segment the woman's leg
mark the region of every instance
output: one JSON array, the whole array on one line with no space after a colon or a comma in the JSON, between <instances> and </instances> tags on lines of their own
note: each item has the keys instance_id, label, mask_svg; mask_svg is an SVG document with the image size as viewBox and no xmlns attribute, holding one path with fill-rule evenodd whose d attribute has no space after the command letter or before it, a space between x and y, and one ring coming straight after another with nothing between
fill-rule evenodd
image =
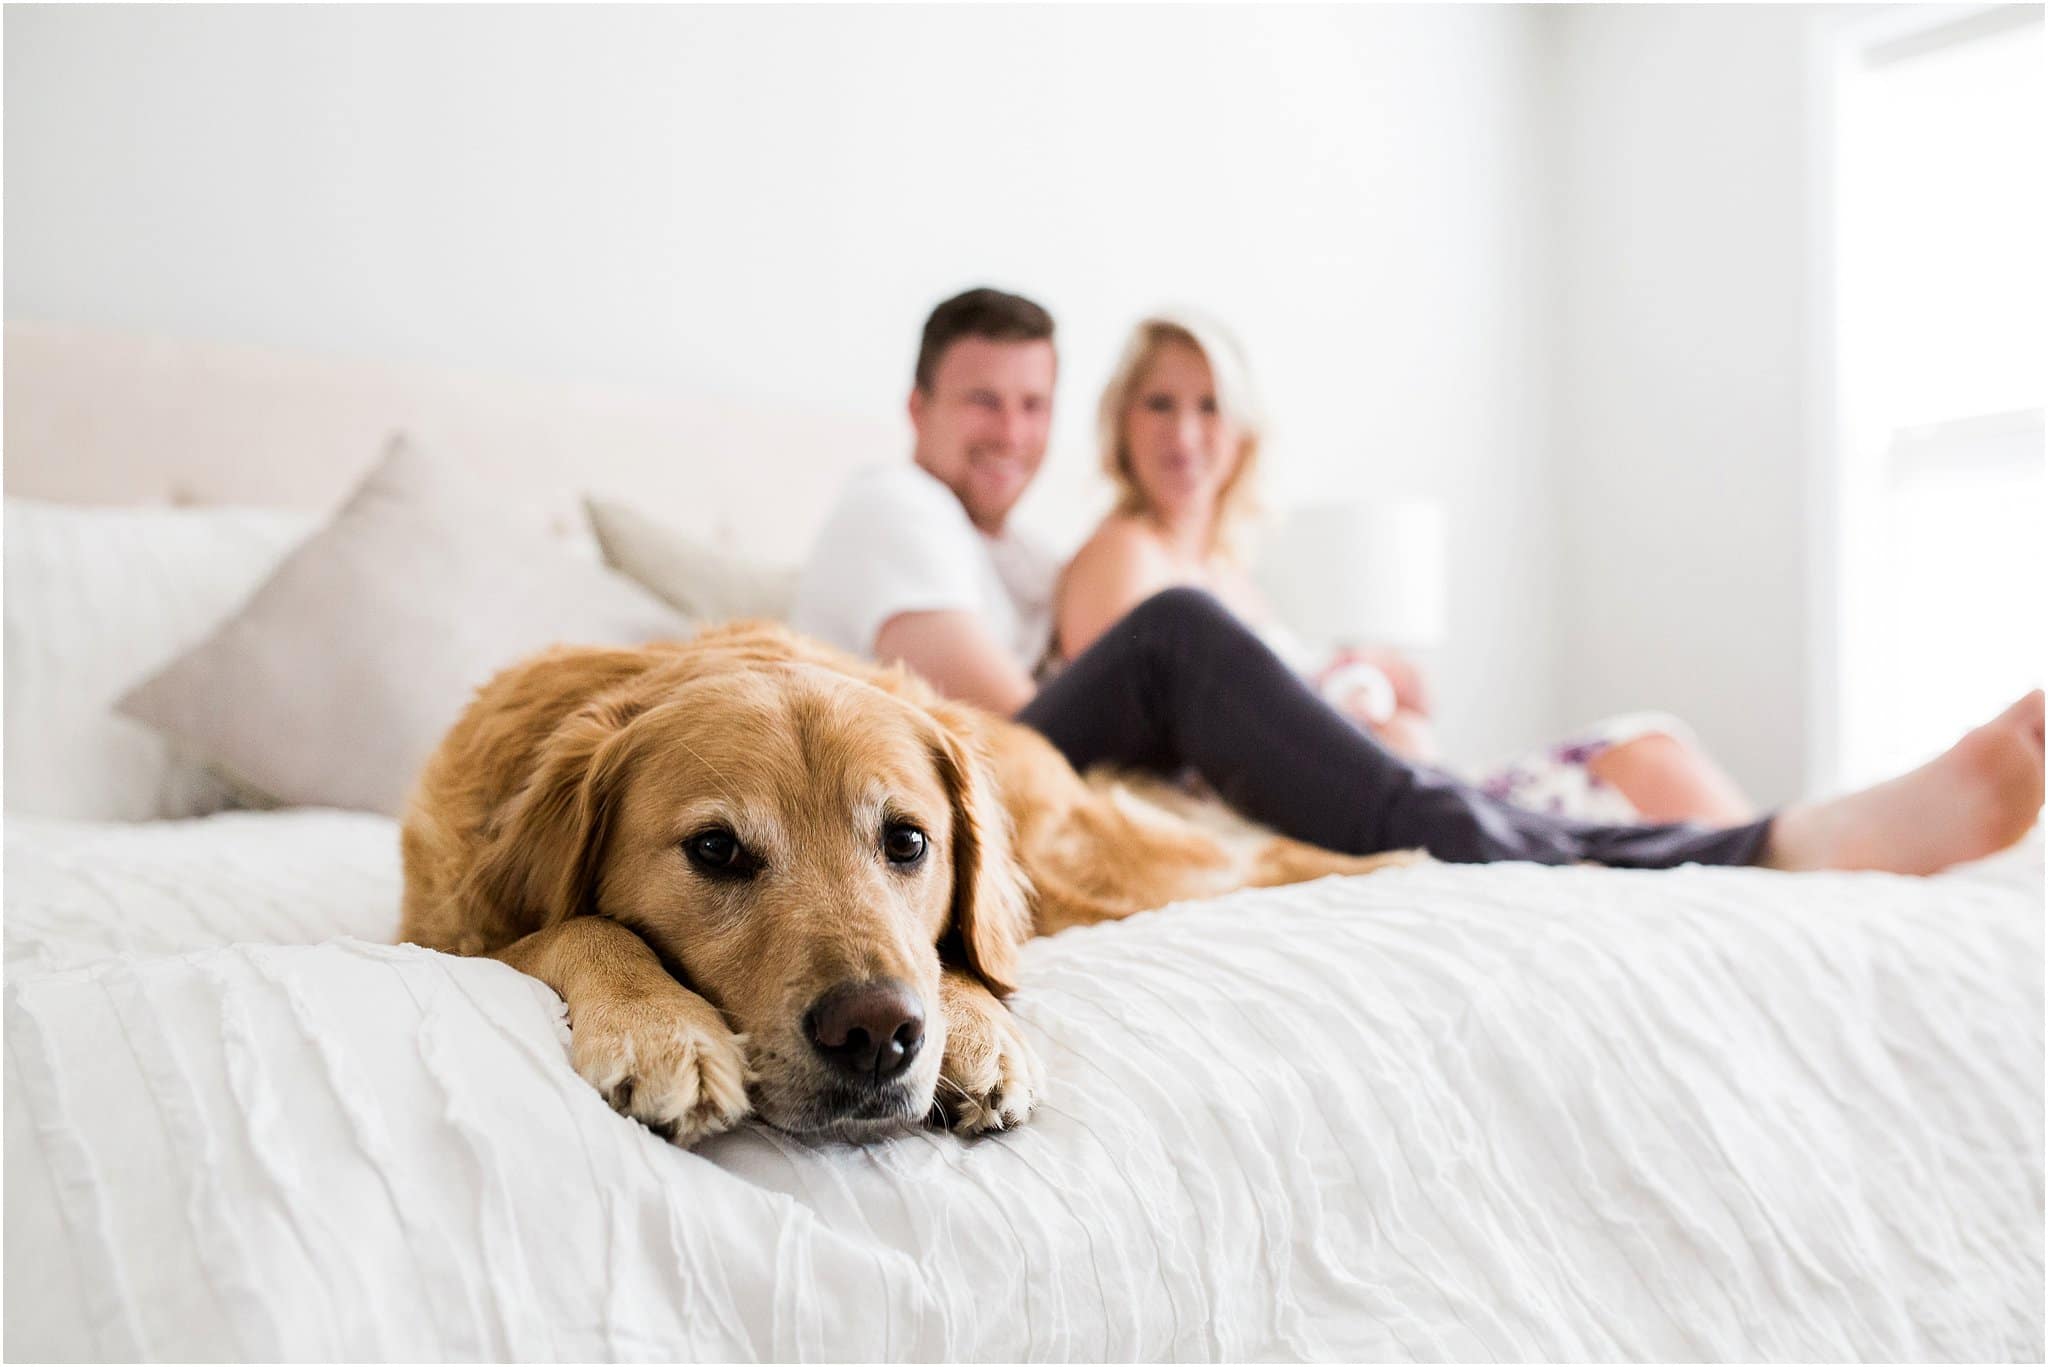
<instances>
[{"instance_id":1,"label":"woman's leg","mask_svg":"<svg viewBox=\"0 0 2048 1367\"><path fill-rule=\"evenodd\" d=\"M1621 792L1646 820L1657 822L1689 821L1718 826L1737 825L1755 820L1754 808L1735 783L1705 752L1686 738L1657 730L1611 745L1586 762L1590 774Z\"/></svg>"},{"instance_id":2,"label":"woman's leg","mask_svg":"<svg viewBox=\"0 0 2048 1367\"><path fill-rule=\"evenodd\" d=\"M1770 824L1764 820L1722 831L1683 825L1603 826L1534 813L1494 799L1446 773L1404 760L1327 707L1254 635L1212 597L1197 589L1166 589L1138 606L1055 679L1017 717L1052 742L1079 770L1104 763L1165 773L1190 765L1235 808L1287 835L1340 853L1362 854L1417 846L1450 863L1522 860L1550 863L1588 861L1631 867L1665 867L1688 862L1738 864L1757 862L1764 849Z\"/></svg>"}]
</instances>

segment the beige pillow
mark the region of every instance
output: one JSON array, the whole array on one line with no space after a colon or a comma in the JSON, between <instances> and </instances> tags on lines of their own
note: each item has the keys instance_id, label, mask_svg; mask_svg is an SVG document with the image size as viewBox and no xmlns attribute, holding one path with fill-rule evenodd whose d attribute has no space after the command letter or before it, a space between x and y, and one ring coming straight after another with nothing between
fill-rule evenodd
<instances>
[{"instance_id":1,"label":"beige pillow","mask_svg":"<svg viewBox=\"0 0 2048 1367\"><path fill-rule=\"evenodd\" d=\"M716 549L685 532L648 517L625 503L590 496L584 504L606 564L630 577L694 621L708 623L755 617L787 622L794 604L800 572L796 567L765 567Z\"/></svg>"},{"instance_id":2,"label":"beige pillow","mask_svg":"<svg viewBox=\"0 0 2048 1367\"><path fill-rule=\"evenodd\" d=\"M690 635L691 627L638 585L574 554L489 493L489 476L419 451L397 441L329 523L288 556L240 610L195 647L124 696L118 709L196 748L218 772L245 792L282 804L331 806L399 814L420 767L477 688L499 670L555 642L625 644Z\"/></svg>"}]
</instances>

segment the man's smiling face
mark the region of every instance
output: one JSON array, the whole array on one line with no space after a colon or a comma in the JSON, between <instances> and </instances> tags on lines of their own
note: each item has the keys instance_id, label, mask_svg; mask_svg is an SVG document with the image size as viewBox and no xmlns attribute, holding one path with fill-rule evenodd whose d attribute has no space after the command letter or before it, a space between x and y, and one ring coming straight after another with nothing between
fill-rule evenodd
<instances>
[{"instance_id":1,"label":"man's smiling face","mask_svg":"<svg viewBox=\"0 0 2048 1367\"><path fill-rule=\"evenodd\" d=\"M1010 510L1025 491L1043 459L1049 437L1056 363L1053 345L1047 340L1005 341L969 336L954 341L937 360L929 389L913 389L908 407L917 435L915 461L954 492L977 527L990 534L999 533Z\"/></svg>"}]
</instances>

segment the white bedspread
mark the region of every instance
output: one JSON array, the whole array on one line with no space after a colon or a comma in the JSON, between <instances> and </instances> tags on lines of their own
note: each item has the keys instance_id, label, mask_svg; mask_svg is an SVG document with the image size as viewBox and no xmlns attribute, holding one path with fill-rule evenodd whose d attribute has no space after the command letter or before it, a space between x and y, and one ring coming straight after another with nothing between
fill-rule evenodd
<instances>
[{"instance_id":1,"label":"white bedspread","mask_svg":"<svg viewBox=\"0 0 2048 1367\"><path fill-rule=\"evenodd\" d=\"M395 1359L2038 1358L2042 1357L2042 905L2039 839L1987 866L1940 878L1430 867L1216 899L1034 944L1015 1005L1051 1064L1046 1104L1022 1132L967 1143L931 1132L872 1147L808 1146L754 1126L685 1154L615 1114L570 1071L560 1002L510 968L392 946L399 870L394 826L373 817L298 811L131 827L7 822L6 1349L9 1358Z\"/></svg>"}]
</instances>

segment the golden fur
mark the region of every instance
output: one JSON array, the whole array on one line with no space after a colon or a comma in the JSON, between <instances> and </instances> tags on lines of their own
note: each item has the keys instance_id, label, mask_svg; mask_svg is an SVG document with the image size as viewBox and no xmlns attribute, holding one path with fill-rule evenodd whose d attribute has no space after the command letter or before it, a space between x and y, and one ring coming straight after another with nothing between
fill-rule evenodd
<instances>
[{"instance_id":1,"label":"golden fur","mask_svg":"<svg viewBox=\"0 0 2048 1367\"><path fill-rule=\"evenodd\" d=\"M859 1137L940 1111L963 1133L1018 1124L1029 1114L1041 1085L1038 1061L1000 1000L1014 987L1018 948L1027 937L1226 890L1373 869L1411 856L1343 857L1176 805L1174 797L1115 782L1086 782L1036 733L943 698L902 668L882 670L771 625L747 623L711 629L690 641L627 649L558 647L505 671L484 686L422 771L404 823L404 940L459 954L494 956L544 981L568 1002L574 1066L618 1108L686 1145L755 1113L791 1131ZM888 1095L851 1107L805 1039L805 1008L837 984L884 979L906 983L926 1009L926 1044ZM683 853L703 830L729 831L760 866L745 876L708 874ZM882 857L878 832L906 826L925 833L924 853L913 866Z\"/></svg>"}]
</instances>

